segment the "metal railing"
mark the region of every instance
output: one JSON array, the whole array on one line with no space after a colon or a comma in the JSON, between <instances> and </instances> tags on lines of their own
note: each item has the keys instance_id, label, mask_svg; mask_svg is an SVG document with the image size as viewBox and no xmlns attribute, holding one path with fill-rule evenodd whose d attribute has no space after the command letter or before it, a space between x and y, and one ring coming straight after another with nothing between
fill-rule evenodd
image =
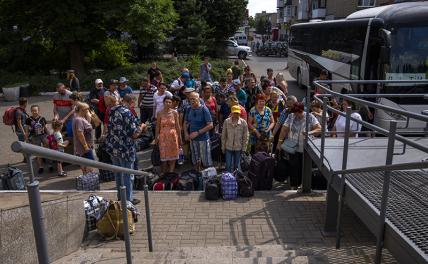
<instances>
[{"instance_id":1,"label":"metal railing","mask_svg":"<svg viewBox=\"0 0 428 264\"><path fill-rule=\"evenodd\" d=\"M394 155L403 155L406 150L406 144L420 151L428 153L428 147L403 136L397 134L397 120L390 120L389 130L380 127L367 122L351 117L351 109L349 106L344 113L328 105L328 97L342 98L354 103L362 105L376 109L398 114L407 118L407 127L409 124L409 119L415 119L426 123L425 134L428 130L428 110L422 112L421 114L405 111L365 100L366 98L407 97L419 97L423 96L428 99L428 95L414 94L342 94L334 91L325 86L327 84L377 84L398 83L402 84L409 83L428 83L426 80L420 81L407 80L397 81L371 80L358 80L330 81L320 80L314 81L314 85L321 90L324 94L314 95L315 100L321 102L323 106L321 125L321 131L320 164L324 167L324 160L328 161L325 156L325 139L327 134L326 127L327 111L346 117L345 125L342 166L341 170L335 172L334 175L341 175L338 203L338 207L336 227L336 248L340 247L342 216L344 202L346 179L347 174L373 170L384 172L379 221L379 225L376 236L377 237L375 262L380 264L381 260L384 238L386 214L390 184L391 172L395 170L428 168L428 162L426 161L397 164L392 164ZM386 161L384 166L373 166L365 168L353 169L347 169L347 165L349 149L350 127L351 121L368 128L375 132L388 137ZM404 143L402 153L394 153L395 140ZM310 111L310 96L311 90L308 88L306 98L306 114L308 115ZM315 143L309 137L305 137L305 148L308 148L310 141L314 147ZM309 131L309 118L306 118L306 131ZM332 184L333 177L329 177L328 185ZM310 186L303 186L303 190L310 188Z\"/></svg>"},{"instance_id":2,"label":"metal railing","mask_svg":"<svg viewBox=\"0 0 428 264\"><path fill-rule=\"evenodd\" d=\"M78 165L91 167L113 172L121 173L121 180L120 193L125 243L127 264L132 264L131 247L128 220L128 212L123 208L127 208L126 193L126 188L124 182L124 173L144 176L144 188L145 210L147 229L149 251L153 252L153 247L149 201L147 179L148 173L146 172L121 167L79 157L49 149L23 142L15 141L11 147L14 152L23 153L26 157L30 173L30 180L27 185L27 189L35 239L38 258L39 263L44 264L49 262L48 248L47 244L46 233L44 228L40 194L39 186L39 182L35 180L32 159L35 157L45 158L51 160L65 162Z\"/></svg>"}]
</instances>

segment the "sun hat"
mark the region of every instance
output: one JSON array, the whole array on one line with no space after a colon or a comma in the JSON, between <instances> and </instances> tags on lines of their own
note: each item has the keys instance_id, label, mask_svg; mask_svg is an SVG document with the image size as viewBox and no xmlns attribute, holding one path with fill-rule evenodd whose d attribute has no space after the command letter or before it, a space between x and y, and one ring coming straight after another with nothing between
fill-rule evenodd
<instances>
[{"instance_id":1,"label":"sun hat","mask_svg":"<svg viewBox=\"0 0 428 264\"><path fill-rule=\"evenodd\" d=\"M239 105L235 105L231 107L231 113L239 113L240 115L241 111L240 106Z\"/></svg>"}]
</instances>

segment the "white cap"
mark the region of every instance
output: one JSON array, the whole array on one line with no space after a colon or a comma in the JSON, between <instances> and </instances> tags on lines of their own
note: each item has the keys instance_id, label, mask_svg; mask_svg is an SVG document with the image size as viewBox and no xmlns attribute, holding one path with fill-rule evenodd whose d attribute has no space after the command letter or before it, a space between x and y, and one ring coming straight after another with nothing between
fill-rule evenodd
<instances>
[{"instance_id":1,"label":"white cap","mask_svg":"<svg viewBox=\"0 0 428 264\"><path fill-rule=\"evenodd\" d=\"M239 79L236 79L231 82L235 85L240 85L241 83Z\"/></svg>"},{"instance_id":2,"label":"white cap","mask_svg":"<svg viewBox=\"0 0 428 264\"><path fill-rule=\"evenodd\" d=\"M100 84L98 83L102 83L104 82L100 79L96 79L95 82L96 85Z\"/></svg>"}]
</instances>

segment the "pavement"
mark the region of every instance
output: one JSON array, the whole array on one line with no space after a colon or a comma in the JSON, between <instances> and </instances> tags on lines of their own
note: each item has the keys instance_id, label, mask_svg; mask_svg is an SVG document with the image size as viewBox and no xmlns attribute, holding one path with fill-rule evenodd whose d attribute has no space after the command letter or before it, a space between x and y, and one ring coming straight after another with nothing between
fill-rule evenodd
<instances>
[{"instance_id":1,"label":"pavement","mask_svg":"<svg viewBox=\"0 0 428 264\"><path fill-rule=\"evenodd\" d=\"M316 192L306 195L300 194L295 191L270 192L257 192L253 198L239 198L233 201L206 201L202 192L150 192L150 203L154 249L154 253L148 253L146 225L144 214L144 202L138 205L141 215L136 226L136 231L131 237L131 247L135 263L373 263L375 248L375 238L363 224L348 208L344 209L342 245L340 250L335 250L335 237L324 235L322 231L324 223L325 207L325 192ZM105 241L96 231L92 231L80 250L53 263L125 263L125 249L123 240ZM397 263L388 251L384 250L384 259L382 263ZM114 198L114 194L103 193L103 197ZM136 196L143 201L142 192Z\"/></svg>"}]
</instances>

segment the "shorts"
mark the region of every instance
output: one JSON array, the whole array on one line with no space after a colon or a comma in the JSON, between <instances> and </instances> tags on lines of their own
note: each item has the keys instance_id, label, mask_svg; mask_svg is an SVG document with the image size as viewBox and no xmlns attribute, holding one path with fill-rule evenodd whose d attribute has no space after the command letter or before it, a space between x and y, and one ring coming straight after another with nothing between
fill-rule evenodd
<instances>
[{"instance_id":1,"label":"shorts","mask_svg":"<svg viewBox=\"0 0 428 264\"><path fill-rule=\"evenodd\" d=\"M38 146L43 146L41 145L45 143L46 136L44 135L41 135L37 136L32 136L30 140L31 144Z\"/></svg>"}]
</instances>

